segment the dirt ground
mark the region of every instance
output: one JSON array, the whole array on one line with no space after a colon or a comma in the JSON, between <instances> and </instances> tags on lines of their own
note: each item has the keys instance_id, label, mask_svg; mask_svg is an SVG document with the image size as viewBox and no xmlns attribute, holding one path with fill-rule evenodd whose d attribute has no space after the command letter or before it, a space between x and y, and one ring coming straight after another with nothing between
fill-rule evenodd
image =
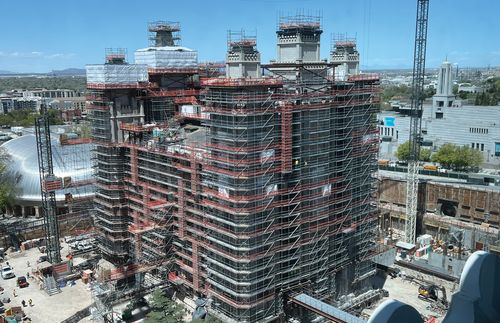
<instances>
[{"instance_id":1,"label":"dirt ground","mask_svg":"<svg viewBox=\"0 0 500 323\"><path fill-rule=\"evenodd\" d=\"M458 285L454 283L432 276L422 274L418 272L402 267L397 266L401 271L402 274L410 275L418 279L414 281L409 281L401 277L399 277L392 279L388 276L383 288L389 292L389 296L382 299L370 308L363 311L364 314L369 314L373 313L377 306L388 299L394 299L403 302L412 306L422 315L426 317L432 316L436 317L436 322L440 322L443 320L446 313L441 313L430 308L431 302L418 298L418 289L421 284L424 284L419 280L423 279L426 281L431 282L439 286L445 286L447 299L450 303L452 293L458 289Z\"/></svg>"}]
</instances>

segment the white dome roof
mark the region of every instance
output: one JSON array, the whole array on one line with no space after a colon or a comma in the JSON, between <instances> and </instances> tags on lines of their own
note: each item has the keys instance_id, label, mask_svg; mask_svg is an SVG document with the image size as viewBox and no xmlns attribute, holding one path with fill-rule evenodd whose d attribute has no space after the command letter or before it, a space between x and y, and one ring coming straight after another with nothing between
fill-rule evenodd
<instances>
[{"instance_id":1,"label":"white dome roof","mask_svg":"<svg viewBox=\"0 0 500 323\"><path fill-rule=\"evenodd\" d=\"M11 156L7 166L7 171L15 176L17 184L19 190L17 200L18 204L25 204L31 202L40 203L41 197L36 138L34 134L27 134L4 143L1 147ZM90 180L93 178L93 173L91 161L92 144L69 145L61 146L59 142L57 134L51 133L54 174L59 177L71 177L72 182ZM56 192L56 199L60 201L64 200L65 194L70 192L74 198L92 196L95 191L94 185L85 185L61 190Z\"/></svg>"}]
</instances>

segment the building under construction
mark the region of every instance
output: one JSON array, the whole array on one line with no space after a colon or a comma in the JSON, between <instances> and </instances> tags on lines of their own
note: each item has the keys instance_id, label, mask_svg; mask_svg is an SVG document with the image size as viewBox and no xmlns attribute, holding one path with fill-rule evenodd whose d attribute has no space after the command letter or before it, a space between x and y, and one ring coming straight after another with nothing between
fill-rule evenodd
<instances>
[{"instance_id":1,"label":"building under construction","mask_svg":"<svg viewBox=\"0 0 500 323\"><path fill-rule=\"evenodd\" d=\"M106 259L116 266L108 279L140 278L143 272L151 272L187 289L195 296L208 298L211 313L226 321L242 322L271 321L283 315L286 298L301 292L333 304L343 295L362 292L370 288L369 279L375 272L370 257L374 251L377 211L374 196L374 177L378 141L375 114L378 110L378 76L365 74L351 75L344 81L333 81L335 64L320 59L320 38L322 31L319 17L295 16L280 18L277 33L278 58L269 64L261 65L255 37L241 32L229 32L225 76L204 77L197 63L197 52L178 45L179 23L160 22L149 24L151 47L135 51L135 64L127 64L125 51L107 51L105 64L87 66L88 97L95 144L96 187L96 225L99 231L101 250Z\"/></svg>"}]
</instances>

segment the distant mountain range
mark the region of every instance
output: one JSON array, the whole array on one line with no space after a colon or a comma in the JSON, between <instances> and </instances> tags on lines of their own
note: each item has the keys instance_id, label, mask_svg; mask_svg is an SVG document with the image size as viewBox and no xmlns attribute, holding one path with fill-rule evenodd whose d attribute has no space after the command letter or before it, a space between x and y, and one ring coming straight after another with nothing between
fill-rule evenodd
<instances>
[{"instance_id":1,"label":"distant mountain range","mask_svg":"<svg viewBox=\"0 0 500 323\"><path fill-rule=\"evenodd\" d=\"M53 74L59 76L71 76L84 75L86 74L86 70L85 69L73 68L66 68L68 69L60 70L54 70L49 74Z\"/></svg>"},{"instance_id":2,"label":"distant mountain range","mask_svg":"<svg viewBox=\"0 0 500 323\"><path fill-rule=\"evenodd\" d=\"M7 76L28 76L32 75L41 76L85 76L86 72L86 70L85 69L73 68L67 68L69 69L58 70L54 70L50 72L46 73L31 73L27 72L23 73L18 73L10 71L4 70L0 70L0 75Z\"/></svg>"}]
</instances>

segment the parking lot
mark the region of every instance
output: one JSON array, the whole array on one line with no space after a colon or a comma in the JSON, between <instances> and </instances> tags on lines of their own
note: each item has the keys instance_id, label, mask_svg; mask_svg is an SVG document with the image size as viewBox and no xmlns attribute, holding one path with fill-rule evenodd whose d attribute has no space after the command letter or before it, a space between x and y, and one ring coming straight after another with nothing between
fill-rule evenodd
<instances>
[{"instance_id":1,"label":"parking lot","mask_svg":"<svg viewBox=\"0 0 500 323\"><path fill-rule=\"evenodd\" d=\"M10 298L12 302L4 304L5 309L14 306L22 306L21 303L23 299L27 306L23 308L24 312L31 318L33 323L49 323L60 322L69 317L79 310L84 308L91 304L91 299L90 292L87 285L83 284L81 280L77 280L75 285L62 287L60 293L50 296L45 292L34 278L27 279L30 285L24 288L17 288L16 283L18 276L25 276L37 267L37 261L42 254L36 247L25 251L12 253L7 255L2 265L5 265L7 261L12 267L16 277L9 279L0 279L0 286L5 289L0 296L0 300L6 297ZM67 255L70 249L66 243L63 243L63 249L61 253L63 257ZM30 298L34 305L31 308L28 304ZM31 264L28 268L27 261ZM13 296L15 291L17 296Z\"/></svg>"}]
</instances>

